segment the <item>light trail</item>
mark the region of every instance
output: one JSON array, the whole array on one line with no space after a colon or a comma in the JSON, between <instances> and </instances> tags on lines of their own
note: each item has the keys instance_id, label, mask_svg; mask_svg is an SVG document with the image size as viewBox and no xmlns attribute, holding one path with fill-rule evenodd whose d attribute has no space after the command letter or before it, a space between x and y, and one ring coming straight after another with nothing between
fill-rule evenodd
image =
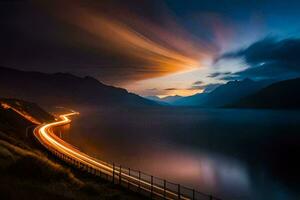
<instances>
[{"instance_id":1,"label":"light trail","mask_svg":"<svg viewBox=\"0 0 300 200\"><path fill-rule=\"evenodd\" d=\"M127 174L123 173L121 169L115 168L111 165L100 160L94 158L82 152L75 147L71 145L64 141L54 134L52 128L64 125L69 123L72 121L67 117L80 114L77 112L72 112L67 114L61 115L59 117L61 120L50 123L40 125L34 129L34 133L35 137L39 140L41 144L47 148L60 153L66 155L74 160L92 168L93 169L103 172L112 176L114 171L116 177L126 178L127 182L133 185L138 185L143 189L147 191L152 192L159 196L164 197L164 193L167 193L166 199L178 199L178 194L172 191L168 190L135 177ZM181 194L180 199L190 199L185 197ZM154 188L157 191L153 191ZM153 189L146 188L148 187Z\"/></svg>"},{"instance_id":2,"label":"light trail","mask_svg":"<svg viewBox=\"0 0 300 200\"><path fill-rule=\"evenodd\" d=\"M26 114L23 110L23 112L15 108L7 103L3 102L0 102L1 106L5 109L10 109L12 110L24 118L36 125L39 124L41 123L39 121L28 114Z\"/></svg>"}]
</instances>

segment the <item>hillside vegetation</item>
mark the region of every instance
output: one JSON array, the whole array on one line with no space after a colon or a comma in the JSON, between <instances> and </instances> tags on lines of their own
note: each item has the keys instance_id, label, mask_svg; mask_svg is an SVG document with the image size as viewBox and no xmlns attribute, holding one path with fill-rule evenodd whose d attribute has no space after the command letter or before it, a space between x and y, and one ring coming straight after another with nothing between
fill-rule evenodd
<instances>
[{"instance_id":1,"label":"hillside vegetation","mask_svg":"<svg viewBox=\"0 0 300 200\"><path fill-rule=\"evenodd\" d=\"M31 134L26 134L26 128L34 125L9 106L16 106L21 113L42 122L46 120L50 120L54 118L35 104L15 99L0 99L0 187L0 191L2 199L89 199L140 199L144 198L114 185L104 180L96 179L86 174L64 166L61 162L57 161L52 157L47 155L40 147Z\"/></svg>"}]
</instances>

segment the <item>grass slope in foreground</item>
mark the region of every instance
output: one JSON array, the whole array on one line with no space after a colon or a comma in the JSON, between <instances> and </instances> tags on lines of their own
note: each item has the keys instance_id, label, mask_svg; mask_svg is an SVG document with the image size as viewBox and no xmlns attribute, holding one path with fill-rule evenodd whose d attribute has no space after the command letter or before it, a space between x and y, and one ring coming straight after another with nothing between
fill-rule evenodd
<instances>
[{"instance_id":1,"label":"grass slope in foreground","mask_svg":"<svg viewBox=\"0 0 300 200\"><path fill-rule=\"evenodd\" d=\"M20 114L33 118L40 122L53 120L53 116L50 115L35 104L15 99L0 99L0 195L1 199L142 199L143 197L114 185L108 182L100 180L78 171L64 166L58 161L54 161L54 158L48 157L44 152L40 151L39 146L34 139L32 135L26 136L26 128L33 125ZM18 109L22 114L18 113L9 106L11 106Z\"/></svg>"}]
</instances>

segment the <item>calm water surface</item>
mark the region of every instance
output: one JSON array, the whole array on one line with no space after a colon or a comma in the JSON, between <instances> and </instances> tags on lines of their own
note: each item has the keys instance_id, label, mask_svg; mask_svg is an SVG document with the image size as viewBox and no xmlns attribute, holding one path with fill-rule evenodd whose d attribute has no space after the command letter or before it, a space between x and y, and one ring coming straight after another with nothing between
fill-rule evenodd
<instances>
[{"instance_id":1,"label":"calm water surface","mask_svg":"<svg viewBox=\"0 0 300 200\"><path fill-rule=\"evenodd\" d=\"M214 109L179 108L152 108L150 109L104 109L82 112L80 116L75 118L68 132L64 134L64 138L84 151L105 161L118 163L128 167L140 170L168 180L189 186L201 191L213 194L225 199L300 199L298 190L300 185L299 159L300 153L299 149L300 139L300 111L246 110Z\"/></svg>"}]
</instances>

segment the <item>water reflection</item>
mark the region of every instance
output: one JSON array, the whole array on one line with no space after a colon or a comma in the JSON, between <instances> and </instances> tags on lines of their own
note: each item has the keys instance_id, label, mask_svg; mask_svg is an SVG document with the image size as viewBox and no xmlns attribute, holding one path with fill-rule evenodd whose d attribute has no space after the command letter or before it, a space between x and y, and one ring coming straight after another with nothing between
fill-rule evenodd
<instances>
[{"instance_id":1,"label":"water reflection","mask_svg":"<svg viewBox=\"0 0 300 200\"><path fill-rule=\"evenodd\" d=\"M285 171L289 172L286 168L282 168L278 163L277 155L284 155L282 149L293 149L292 141L298 144L299 140L300 118L297 112L288 112L220 110L196 110L186 109L184 110L153 110L129 112L120 111L108 112L95 112L81 115L69 128L70 133L65 135L66 139L88 153L106 161L116 162L128 167L140 170L190 187L228 199L287 199L297 199L298 195L292 187L298 187L299 183L288 184L292 183L281 175ZM291 171L290 163L294 160L287 160L288 156L284 156L280 160L284 160ZM283 148L282 140L287 144ZM294 151L288 154L294 154L299 151ZM280 167L278 171L275 167Z\"/></svg>"}]
</instances>

